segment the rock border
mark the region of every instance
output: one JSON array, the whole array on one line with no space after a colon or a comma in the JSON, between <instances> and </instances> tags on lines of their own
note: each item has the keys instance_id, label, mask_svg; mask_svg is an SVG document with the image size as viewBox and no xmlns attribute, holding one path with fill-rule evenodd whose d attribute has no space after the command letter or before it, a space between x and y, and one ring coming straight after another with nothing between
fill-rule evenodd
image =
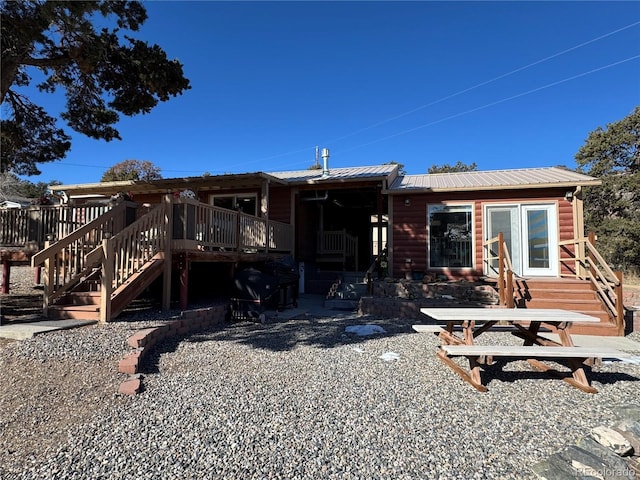
<instances>
[{"instance_id":1,"label":"rock border","mask_svg":"<svg viewBox=\"0 0 640 480\"><path fill-rule=\"evenodd\" d=\"M185 311L173 321L154 327L141 329L127 339L127 344L134 349L123 357L118 364L118 373L128 374L128 379L121 383L118 389L118 394L129 395L135 395L141 392L143 387L141 367L143 359L147 356L154 346L165 339L177 336L185 336L195 332L224 322L227 315L228 306L224 304L215 306Z\"/></svg>"},{"instance_id":2,"label":"rock border","mask_svg":"<svg viewBox=\"0 0 640 480\"><path fill-rule=\"evenodd\" d=\"M614 427L599 426L592 429L589 435L578 440L576 444L569 446L534 465L532 469L538 478L546 480L572 478L607 479L625 479L632 480L640 477L640 406L619 406L614 410L619 421Z\"/></svg>"}]
</instances>

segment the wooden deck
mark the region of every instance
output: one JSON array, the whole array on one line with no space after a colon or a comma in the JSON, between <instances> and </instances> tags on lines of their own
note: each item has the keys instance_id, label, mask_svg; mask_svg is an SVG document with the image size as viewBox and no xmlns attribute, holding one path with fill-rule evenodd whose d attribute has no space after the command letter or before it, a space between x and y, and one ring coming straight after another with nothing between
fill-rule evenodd
<instances>
[{"instance_id":1,"label":"wooden deck","mask_svg":"<svg viewBox=\"0 0 640 480\"><path fill-rule=\"evenodd\" d=\"M163 307L169 308L173 272L177 271L184 286L191 262L226 262L231 264L272 260L291 254L293 247L293 229L291 225L201 203L194 199L167 197L162 202L140 216L136 215L135 204L127 202L112 206L86 223L74 225L73 231L57 228L65 236L59 237L45 232L51 230L52 225L44 227L33 221L17 223L14 231L6 233L10 244L23 243L3 249L3 285L7 286L11 264L31 262L33 267L43 265L43 310L46 316L50 309L71 310L75 305L85 311L89 309L99 315L102 322L107 321L117 314L155 279L164 274ZM57 210L57 218L89 218L84 208L81 215L71 207ZM89 290L99 292L88 306L87 295L78 295ZM19 214L5 211L0 213L18 218ZM74 305L73 295L83 298ZM37 219L38 215L32 212L28 218ZM186 292L180 292L182 301Z\"/></svg>"}]
</instances>

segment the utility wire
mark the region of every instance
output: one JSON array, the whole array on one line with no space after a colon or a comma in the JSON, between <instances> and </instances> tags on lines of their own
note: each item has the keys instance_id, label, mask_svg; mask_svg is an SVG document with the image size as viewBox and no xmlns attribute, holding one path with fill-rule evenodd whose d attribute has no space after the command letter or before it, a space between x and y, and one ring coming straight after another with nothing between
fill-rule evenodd
<instances>
[{"instance_id":1,"label":"utility wire","mask_svg":"<svg viewBox=\"0 0 640 480\"><path fill-rule=\"evenodd\" d=\"M613 35L633 27L640 25L640 20L632 23L579 44L548 56L485 81L417 107L403 113L393 116L339 137L323 142L329 145L390 122L484 86L530 68ZM362 144L341 151L345 152L373 144L392 138L471 113L563 83L639 58L639 55L586 72L515 95L469 110L445 117L441 119L390 135ZM244 162L246 164L262 162L309 151L316 147L314 145L292 151ZM160 169L165 172L202 173L198 170L184 170ZM102 166L66 163L65 165L72 166L99 168L111 168L107 166ZM296 165L302 162L296 162L288 165ZM221 170L214 170L214 172L221 172Z\"/></svg>"},{"instance_id":2,"label":"utility wire","mask_svg":"<svg viewBox=\"0 0 640 480\"><path fill-rule=\"evenodd\" d=\"M471 109L455 114L393 134L382 137L372 141L342 150L342 153L373 144L402 135L455 118L481 110L524 96L564 83L622 64L640 58L640 54L607 65L554 82L514 95L502 99Z\"/></svg>"},{"instance_id":3,"label":"utility wire","mask_svg":"<svg viewBox=\"0 0 640 480\"><path fill-rule=\"evenodd\" d=\"M638 21L620 28L579 44L513 70L507 73L502 74L489 80L484 81L475 85L443 97L405 112L360 129L348 134L329 140L324 144L331 144L395 120L406 116L426 108L440 103L463 94L507 77L565 54L635 26L640 25L640 21Z\"/></svg>"}]
</instances>

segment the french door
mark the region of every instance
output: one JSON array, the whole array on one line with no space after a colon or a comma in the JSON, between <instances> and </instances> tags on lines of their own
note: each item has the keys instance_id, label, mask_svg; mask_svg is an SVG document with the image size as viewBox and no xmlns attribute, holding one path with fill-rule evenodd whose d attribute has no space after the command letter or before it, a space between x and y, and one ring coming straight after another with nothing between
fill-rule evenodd
<instances>
[{"instance_id":1,"label":"french door","mask_svg":"<svg viewBox=\"0 0 640 480\"><path fill-rule=\"evenodd\" d=\"M493 238L502 232L516 274L524 276L558 276L558 242L557 209L556 204L517 204L515 205L485 205L485 239ZM497 266L497 260L491 260L490 265L494 270Z\"/></svg>"}]
</instances>

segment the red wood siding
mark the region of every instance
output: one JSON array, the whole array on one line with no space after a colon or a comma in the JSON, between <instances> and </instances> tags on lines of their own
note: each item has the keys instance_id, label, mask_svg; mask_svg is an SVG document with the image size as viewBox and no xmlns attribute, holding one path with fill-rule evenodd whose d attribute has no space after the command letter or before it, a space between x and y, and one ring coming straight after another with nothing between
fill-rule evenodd
<instances>
[{"instance_id":1,"label":"red wood siding","mask_svg":"<svg viewBox=\"0 0 640 480\"><path fill-rule=\"evenodd\" d=\"M396 277L402 277L411 270L416 271L428 272L427 259L428 244L427 231L427 208L429 204L446 203L471 203L473 207L474 247L474 267L472 271L455 269L437 270L433 273L443 273L453 278L472 278L482 275L484 205L494 203L558 202L558 229L560 241L574 238L573 213L572 204L564 199L565 189L541 189L539 190L510 190L449 193L431 193L390 196L390 202L393 213L392 244L392 274ZM405 206L405 199L409 199L411 206ZM411 258L411 264L406 263L407 258Z\"/></svg>"},{"instance_id":2,"label":"red wood siding","mask_svg":"<svg viewBox=\"0 0 640 480\"><path fill-rule=\"evenodd\" d=\"M269 219L272 220L289 224L291 221L291 192L288 187L278 188L271 187L269 194Z\"/></svg>"}]
</instances>

